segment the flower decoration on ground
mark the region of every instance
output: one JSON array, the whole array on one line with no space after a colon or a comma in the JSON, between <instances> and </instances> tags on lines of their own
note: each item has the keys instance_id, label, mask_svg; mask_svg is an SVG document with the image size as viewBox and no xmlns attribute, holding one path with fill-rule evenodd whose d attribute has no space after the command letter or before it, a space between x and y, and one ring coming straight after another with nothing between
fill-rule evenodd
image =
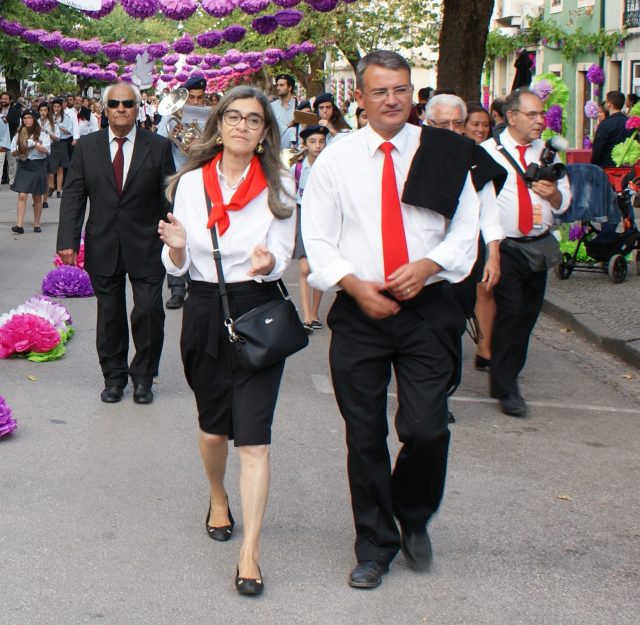
<instances>
[{"instance_id":1,"label":"flower decoration on ground","mask_svg":"<svg viewBox=\"0 0 640 625\"><path fill-rule=\"evenodd\" d=\"M14 355L23 356L34 362L43 362L58 359L65 353L65 344L74 333L69 313L64 306L46 297L38 296L32 298L19 307L0 317L0 358L4 359Z\"/></svg>"},{"instance_id":2,"label":"flower decoration on ground","mask_svg":"<svg viewBox=\"0 0 640 625\"><path fill-rule=\"evenodd\" d=\"M89 297L93 295L93 291L89 277L87 273L78 267L63 265L47 273L43 279L42 284L42 290L43 294L57 297Z\"/></svg>"},{"instance_id":3,"label":"flower decoration on ground","mask_svg":"<svg viewBox=\"0 0 640 625\"><path fill-rule=\"evenodd\" d=\"M13 417L13 414L4 397L0 395L0 438L8 435L17 429L17 423Z\"/></svg>"}]
</instances>

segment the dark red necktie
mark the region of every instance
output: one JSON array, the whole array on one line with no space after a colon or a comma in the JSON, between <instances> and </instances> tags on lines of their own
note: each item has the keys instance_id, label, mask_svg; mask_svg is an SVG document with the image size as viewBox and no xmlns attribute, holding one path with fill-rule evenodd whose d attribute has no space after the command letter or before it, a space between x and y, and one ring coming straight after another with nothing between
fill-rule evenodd
<instances>
[{"instance_id":1,"label":"dark red necktie","mask_svg":"<svg viewBox=\"0 0 640 625\"><path fill-rule=\"evenodd\" d=\"M382 199L381 222L385 279L399 267L409 262L400 199L399 199L393 160L391 153L394 147L392 143L386 142L380 146L380 150L385 154L382 178Z\"/></svg>"},{"instance_id":2,"label":"dark red necktie","mask_svg":"<svg viewBox=\"0 0 640 625\"><path fill-rule=\"evenodd\" d=\"M518 226L523 235L527 235L531 230L533 226L533 209L529 189L521 175L517 174L518 203L519 207L518 222ZM519 158L525 172L528 166L525 159L525 152L531 146L527 145L516 145L519 153Z\"/></svg>"},{"instance_id":3,"label":"dark red necktie","mask_svg":"<svg viewBox=\"0 0 640 625\"><path fill-rule=\"evenodd\" d=\"M117 137L113 139L118 143L118 148L113 160L113 166L114 174L118 195L122 195L124 168L124 161L123 144L127 141L126 137L119 138Z\"/></svg>"}]
</instances>

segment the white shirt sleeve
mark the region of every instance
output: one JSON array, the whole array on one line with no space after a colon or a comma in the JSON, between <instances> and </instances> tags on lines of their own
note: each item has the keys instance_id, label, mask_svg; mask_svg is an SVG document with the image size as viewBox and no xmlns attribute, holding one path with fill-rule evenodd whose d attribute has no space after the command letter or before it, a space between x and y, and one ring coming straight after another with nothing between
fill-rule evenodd
<instances>
[{"instance_id":1,"label":"white shirt sleeve","mask_svg":"<svg viewBox=\"0 0 640 625\"><path fill-rule=\"evenodd\" d=\"M493 181L489 181L478 193L478 197L480 202L480 228L484 242L487 244L493 241L500 241L503 237L502 228L500 224L499 213Z\"/></svg>"}]
</instances>

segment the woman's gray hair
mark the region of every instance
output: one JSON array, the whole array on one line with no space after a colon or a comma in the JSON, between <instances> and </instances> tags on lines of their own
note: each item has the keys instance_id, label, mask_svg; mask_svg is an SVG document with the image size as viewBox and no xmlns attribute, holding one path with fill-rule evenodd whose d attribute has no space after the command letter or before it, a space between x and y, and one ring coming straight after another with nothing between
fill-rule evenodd
<instances>
[{"instance_id":1,"label":"woman's gray hair","mask_svg":"<svg viewBox=\"0 0 640 625\"><path fill-rule=\"evenodd\" d=\"M101 99L104 106L106 106L111 90L115 87L121 86L125 86L131 89L134 94L134 98L138 106L141 102L141 94L137 86L127 82L119 82L108 86L104 91Z\"/></svg>"},{"instance_id":2,"label":"woman's gray hair","mask_svg":"<svg viewBox=\"0 0 640 625\"><path fill-rule=\"evenodd\" d=\"M232 103L237 100L254 98L260 103L263 110L265 139L261 142L265 151L258 155L268 184L268 205L275 218L284 219L290 217L293 212L292 203L285 203L283 197L294 198L282 185L282 174L286 172L281 159L279 128L268 99L261 90L248 86L240 86L229 90L215 107L207 122L202 135L190 149L188 161L179 172L169 178L166 190L166 196L172 203L177 185L182 175L202 167L224 149L223 145L218 143L223 115Z\"/></svg>"},{"instance_id":3,"label":"woman's gray hair","mask_svg":"<svg viewBox=\"0 0 640 625\"><path fill-rule=\"evenodd\" d=\"M467 116L467 111L465 102L458 96L451 94L438 94L430 98L425 108L425 116L426 120L433 120L433 111L437 106L454 107L459 108L461 115L461 119L465 120Z\"/></svg>"}]
</instances>

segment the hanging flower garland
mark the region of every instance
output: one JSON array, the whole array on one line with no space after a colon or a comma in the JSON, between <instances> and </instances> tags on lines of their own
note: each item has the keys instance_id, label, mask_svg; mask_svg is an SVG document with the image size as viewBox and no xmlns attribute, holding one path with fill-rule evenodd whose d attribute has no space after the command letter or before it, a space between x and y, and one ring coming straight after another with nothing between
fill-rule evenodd
<instances>
[{"instance_id":1,"label":"hanging flower garland","mask_svg":"<svg viewBox=\"0 0 640 625\"><path fill-rule=\"evenodd\" d=\"M65 353L65 344L74 332L70 315L64 306L46 297L36 296L27 301L19 307L0 317L0 358L4 359L13 356L23 356L34 362L43 362L58 359Z\"/></svg>"}]
</instances>

